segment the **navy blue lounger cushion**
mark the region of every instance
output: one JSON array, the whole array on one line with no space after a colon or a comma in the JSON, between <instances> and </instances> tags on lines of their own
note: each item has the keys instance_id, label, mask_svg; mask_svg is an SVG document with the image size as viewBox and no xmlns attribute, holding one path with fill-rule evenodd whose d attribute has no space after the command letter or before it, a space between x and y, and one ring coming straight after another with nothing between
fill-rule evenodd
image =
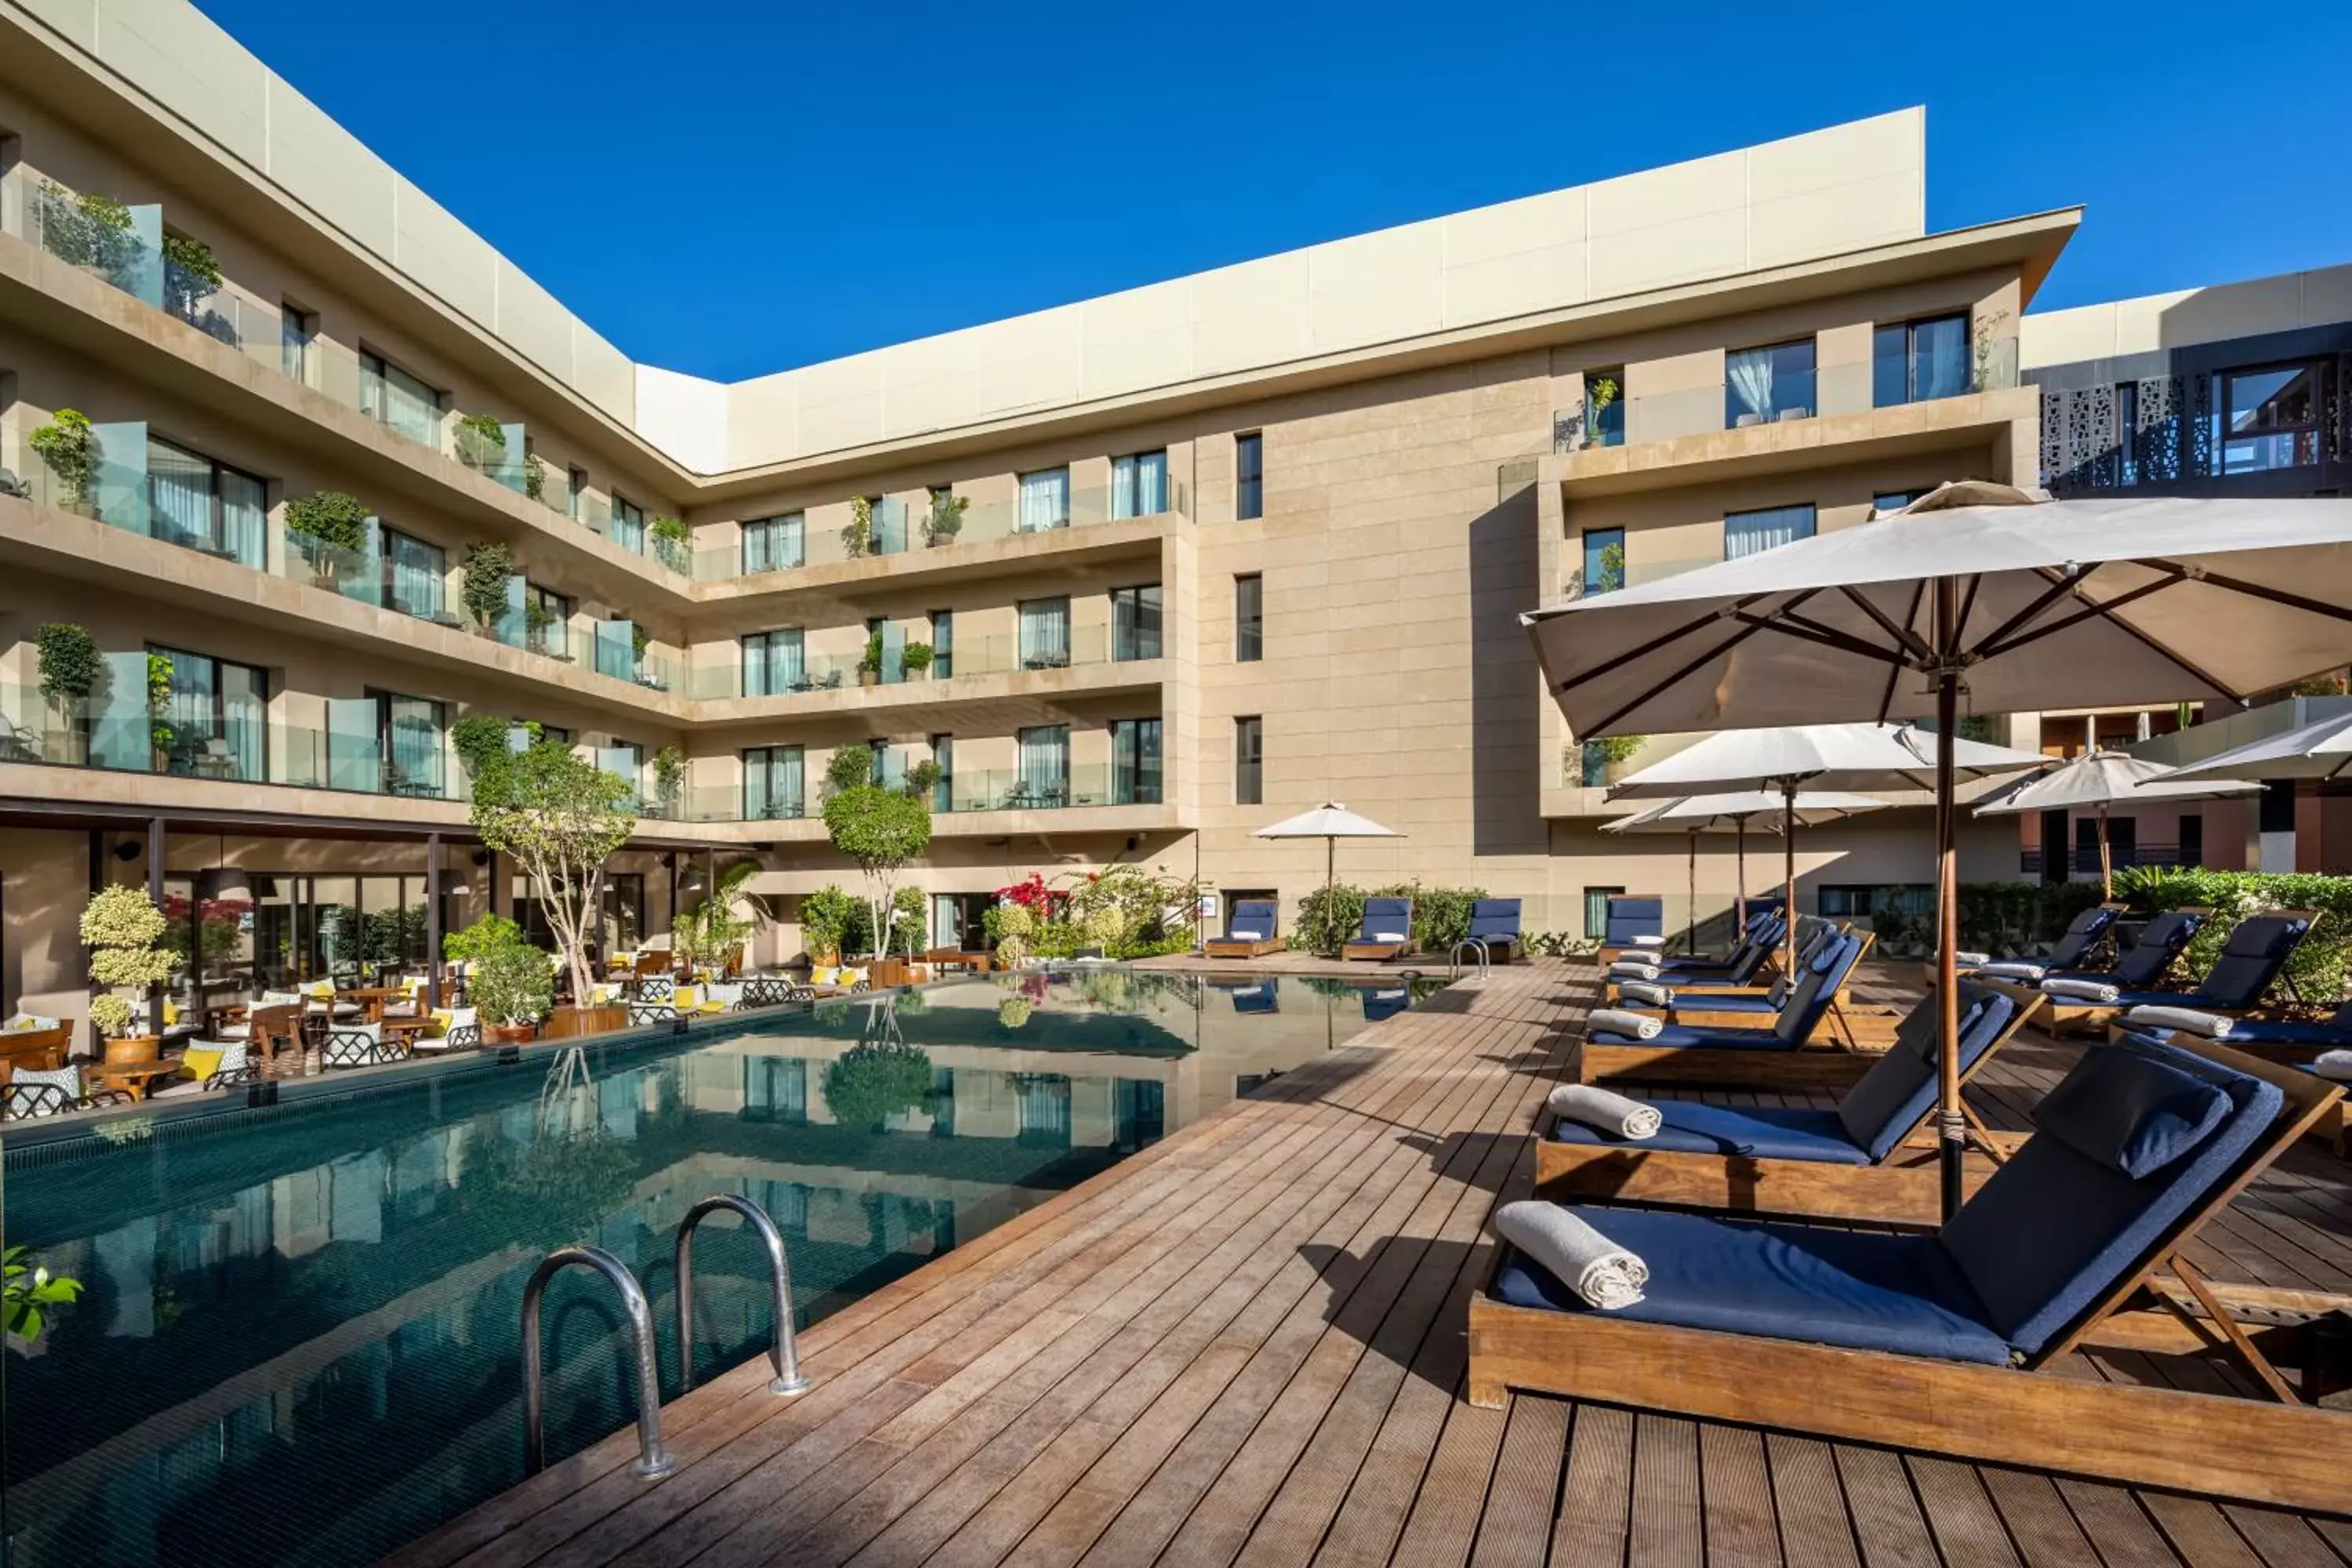
<instances>
[{"instance_id":1,"label":"navy blue lounger cushion","mask_svg":"<svg viewBox=\"0 0 2352 1568\"><path fill-rule=\"evenodd\" d=\"M1514 899L1489 899L1474 900L1467 933L1470 937L1492 940L1501 938L1517 939L1521 931L1520 900Z\"/></svg>"},{"instance_id":2,"label":"navy blue lounger cushion","mask_svg":"<svg viewBox=\"0 0 2352 1568\"><path fill-rule=\"evenodd\" d=\"M2143 1060L2125 1051L2095 1049L2087 1053L2083 1070L2072 1073L2040 1102L2032 1113L2036 1127L2084 1156L2136 1180L2151 1174L2197 1147L2230 1112L2231 1101L2220 1088L2165 1063Z\"/></svg>"},{"instance_id":3,"label":"navy blue lounger cushion","mask_svg":"<svg viewBox=\"0 0 2352 1568\"><path fill-rule=\"evenodd\" d=\"M1936 997L1931 994L1917 1003L1898 1026L1895 1044L1871 1066L1841 1100L1837 1111L1850 1138L1868 1150L1872 1163L1885 1159L1897 1142L1916 1127L1935 1101L1938 1084L1937 1058L1941 1021ZM2016 1014L2018 1004L2009 996L1984 985L1962 980L1958 988L1958 1058L1963 1074L1971 1069Z\"/></svg>"},{"instance_id":4,"label":"navy blue lounger cushion","mask_svg":"<svg viewBox=\"0 0 2352 1568\"><path fill-rule=\"evenodd\" d=\"M1612 1318L1990 1364L2007 1362L2010 1346L1986 1321L1964 1279L1932 1236L1901 1237L1798 1226L1745 1224L1696 1214L1580 1206L1570 1209L1617 1244L1639 1255L1652 1270L1643 1302L1605 1314ZM1554 1277L1512 1250L1498 1268L1492 1294L1510 1305L1570 1311L1591 1310Z\"/></svg>"},{"instance_id":5,"label":"navy blue lounger cushion","mask_svg":"<svg viewBox=\"0 0 2352 1568\"><path fill-rule=\"evenodd\" d=\"M1655 1103L1664 1120L1658 1133L1638 1141L1564 1119L1558 1121L1549 1136L1556 1142L1626 1149L1860 1165L1870 1163L1869 1153L1848 1134L1836 1111L1778 1107L1736 1108L1673 1100Z\"/></svg>"},{"instance_id":6,"label":"navy blue lounger cushion","mask_svg":"<svg viewBox=\"0 0 2352 1568\"><path fill-rule=\"evenodd\" d=\"M1272 900L1239 900L1234 905L1228 924L1228 940L1265 940L1276 936L1279 905ZM1234 932L1252 932L1253 937L1234 938Z\"/></svg>"},{"instance_id":7,"label":"navy blue lounger cushion","mask_svg":"<svg viewBox=\"0 0 2352 1568\"><path fill-rule=\"evenodd\" d=\"M2112 984L2125 990L2138 991L2156 986L2203 923L2204 916L2175 910L2157 917L2144 926L2130 949L2120 956L2111 972L2053 971L2047 978L2083 979Z\"/></svg>"},{"instance_id":8,"label":"navy blue lounger cushion","mask_svg":"<svg viewBox=\"0 0 2352 1568\"><path fill-rule=\"evenodd\" d=\"M1797 1049L1796 1044L1781 1037L1776 1029L1705 1028L1668 1025L1654 1036L1641 1039L1605 1032L1591 1035L1591 1043L1602 1046L1629 1046L1773 1050Z\"/></svg>"},{"instance_id":9,"label":"navy blue lounger cushion","mask_svg":"<svg viewBox=\"0 0 2352 1568\"><path fill-rule=\"evenodd\" d=\"M1413 905L1409 898L1378 897L1365 900L1360 931L1355 939L1359 943L1408 939L1411 931Z\"/></svg>"},{"instance_id":10,"label":"navy blue lounger cushion","mask_svg":"<svg viewBox=\"0 0 2352 1568\"><path fill-rule=\"evenodd\" d=\"M1614 895L1608 898L1603 942L1610 947L1629 945L1634 936L1663 936L1664 909L1662 898L1639 895Z\"/></svg>"},{"instance_id":11,"label":"navy blue lounger cushion","mask_svg":"<svg viewBox=\"0 0 2352 1568\"><path fill-rule=\"evenodd\" d=\"M2039 1130L1937 1233L1987 1307L1990 1321L2028 1354L2041 1351L2152 1248L2170 1226L2208 1196L2276 1119L2284 1099L2276 1086L2144 1036L2128 1035L2111 1045L2093 1046L2042 1106ZM2148 1103L2156 1115L2174 1116L2180 1076L2220 1089L2231 1108L2198 1142L2160 1169L2136 1179L2112 1163L2083 1152L2077 1144L2126 1150L2154 1142L2136 1128L2118 1136L2092 1121L2073 1086L2096 1074L2105 1093Z\"/></svg>"}]
</instances>

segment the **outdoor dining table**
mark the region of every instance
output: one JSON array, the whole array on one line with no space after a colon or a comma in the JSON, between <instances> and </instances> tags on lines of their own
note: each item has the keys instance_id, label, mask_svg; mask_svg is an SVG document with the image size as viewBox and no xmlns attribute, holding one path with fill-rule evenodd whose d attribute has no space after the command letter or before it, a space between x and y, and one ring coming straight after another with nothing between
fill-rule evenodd
<instances>
[{"instance_id":1,"label":"outdoor dining table","mask_svg":"<svg viewBox=\"0 0 2352 1568\"><path fill-rule=\"evenodd\" d=\"M182 1067L180 1058L158 1058L151 1060L104 1064L97 1073L101 1089L123 1091L138 1101L147 1098L156 1081L175 1076Z\"/></svg>"}]
</instances>

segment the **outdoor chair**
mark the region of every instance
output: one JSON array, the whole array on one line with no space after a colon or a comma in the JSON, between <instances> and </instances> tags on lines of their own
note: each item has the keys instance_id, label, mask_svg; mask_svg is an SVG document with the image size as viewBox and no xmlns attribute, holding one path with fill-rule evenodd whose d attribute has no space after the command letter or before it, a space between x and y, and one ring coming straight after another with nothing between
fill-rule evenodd
<instances>
[{"instance_id":1,"label":"outdoor chair","mask_svg":"<svg viewBox=\"0 0 2352 1568\"><path fill-rule=\"evenodd\" d=\"M2032 985L2053 974L2077 971L2087 963L2108 936L2123 911L2122 904L2111 901L2088 907L2074 917L2045 959L2038 961L2011 958L1964 965L1964 971L1983 977Z\"/></svg>"},{"instance_id":2,"label":"outdoor chair","mask_svg":"<svg viewBox=\"0 0 2352 1568\"><path fill-rule=\"evenodd\" d=\"M85 1093L80 1068L70 1065L52 1070L17 1068L0 1089L0 1121L32 1121L75 1111L133 1103L133 1097L122 1090L101 1089L93 1094Z\"/></svg>"},{"instance_id":3,"label":"outdoor chair","mask_svg":"<svg viewBox=\"0 0 2352 1568\"><path fill-rule=\"evenodd\" d=\"M480 1047L483 1039L478 1009L468 1006L435 1010L431 1018L439 1030L413 1037L410 1042L411 1051L436 1054Z\"/></svg>"},{"instance_id":4,"label":"outdoor chair","mask_svg":"<svg viewBox=\"0 0 2352 1568\"><path fill-rule=\"evenodd\" d=\"M410 1046L396 1037L385 1036L376 1023L333 1024L325 1030L320 1043L320 1063L322 1070L341 1070L385 1065L409 1058Z\"/></svg>"},{"instance_id":5,"label":"outdoor chair","mask_svg":"<svg viewBox=\"0 0 2352 1568\"><path fill-rule=\"evenodd\" d=\"M2231 1287L2206 1282L2184 1254L2204 1225L2341 1099L2341 1089L2209 1042L2169 1044L2136 1037L2089 1049L2034 1110L2037 1131L1939 1229L1891 1233L1596 1206L1561 1207L1648 1265L1639 1301L1596 1311L1544 1266L1508 1246L1468 1311L1469 1402L1498 1409L1513 1389L2156 1487L2329 1510L2341 1508L2352 1466L2352 1414L2300 1403L2266 1351L2278 1330L2241 1321ZM2074 1352L2103 1350L2236 1358L2252 1380L2103 1379L2072 1360ZM1507 1219L1523 1236L1546 1212Z\"/></svg>"},{"instance_id":6,"label":"outdoor chair","mask_svg":"<svg viewBox=\"0 0 2352 1568\"><path fill-rule=\"evenodd\" d=\"M2130 946L2120 952L2110 970L2051 969L2027 988L2031 989L2054 980L2105 984L2121 993L2145 991L2158 987L2176 965L2212 910L2200 907L2165 912L2146 922ZM2007 984L2016 983L1979 973L1979 978Z\"/></svg>"},{"instance_id":7,"label":"outdoor chair","mask_svg":"<svg viewBox=\"0 0 2352 1568\"><path fill-rule=\"evenodd\" d=\"M1523 957L1521 900L1515 899L1485 899L1474 900L1465 939L1481 944L1490 962L1507 963Z\"/></svg>"},{"instance_id":8,"label":"outdoor chair","mask_svg":"<svg viewBox=\"0 0 2352 1568\"><path fill-rule=\"evenodd\" d=\"M2123 1012L2137 1006L2163 1006L2221 1014L2238 1014L2260 1007L2284 973L2285 966L2318 916L2312 910L2286 910L2245 920L2233 928L2211 970L2192 990L2179 991L2056 976L2044 979L2040 988L2052 998L2051 1026L2056 1031L2102 1027ZM2080 987L2097 986L2098 994L2085 996Z\"/></svg>"},{"instance_id":9,"label":"outdoor chair","mask_svg":"<svg viewBox=\"0 0 2352 1568\"><path fill-rule=\"evenodd\" d=\"M1342 946L1342 959L1360 962L1383 962L1402 957L1417 950L1412 932L1413 902L1410 898L1377 897L1366 899L1359 934Z\"/></svg>"},{"instance_id":10,"label":"outdoor chair","mask_svg":"<svg viewBox=\"0 0 2352 1568\"><path fill-rule=\"evenodd\" d=\"M1286 944L1278 933L1278 902L1269 900L1244 900L1234 902L1224 935L1205 942L1204 955L1213 959L1252 960L1271 952L1283 951Z\"/></svg>"},{"instance_id":11,"label":"outdoor chair","mask_svg":"<svg viewBox=\"0 0 2352 1568\"><path fill-rule=\"evenodd\" d=\"M1537 1146L1537 1193L1553 1201L1626 1203L1721 1210L1740 1214L1933 1223L1939 1211L1939 1175L1932 1150L1915 1137L1937 1103L1940 1010L1931 993L1903 1019L1891 1049L1873 1060L1830 1110L1774 1105L1727 1106L1677 1099L1654 1102L1664 1122L1654 1136L1634 1140L1575 1121L1559 1118ZM1960 987L1958 1062L1965 1083L2045 1005L1965 981ZM2001 1143L1979 1127L1978 1140L1996 1162L2004 1155Z\"/></svg>"},{"instance_id":12,"label":"outdoor chair","mask_svg":"<svg viewBox=\"0 0 2352 1568\"><path fill-rule=\"evenodd\" d=\"M1602 1028L1592 1033L1579 1052L1579 1080L1587 1083L1658 1082L1782 1089L1841 1089L1851 1085L1867 1067L1847 1027L1845 1039L1816 1039L1822 1026L1832 1016L1836 994L1870 938L1865 933L1839 936L1814 963L1805 965L1767 1023L1724 1023L1710 1012L1700 1024L1683 1021L1678 1004L1654 1032L1636 1035Z\"/></svg>"},{"instance_id":13,"label":"outdoor chair","mask_svg":"<svg viewBox=\"0 0 2352 1568\"><path fill-rule=\"evenodd\" d=\"M1601 962L1605 963L1629 951L1643 947L1635 938L1650 938L1653 952L1663 949L1664 899L1655 894L1607 894L1601 952Z\"/></svg>"},{"instance_id":14,"label":"outdoor chair","mask_svg":"<svg viewBox=\"0 0 2352 1568\"><path fill-rule=\"evenodd\" d=\"M1760 989L1755 983L1764 964L1777 959L1787 933L1785 924L1776 916L1766 915L1727 961L1665 962L1652 963L1638 955L1619 959L1605 969L1601 976L1603 995L1613 999L1628 979L1672 987L1677 990L1696 989L1725 994ZM1801 924L1796 959L1800 967L1818 957L1830 940L1842 932L1832 921L1810 919Z\"/></svg>"},{"instance_id":15,"label":"outdoor chair","mask_svg":"<svg viewBox=\"0 0 2352 1568\"><path fill-rule=\"evenodd\" d=\"M247 1046L244 1041L200 1041L188 1047L181 1060L181 1076L149 1091L149 1100L189 1097L260 1080L262 1074L259 1066L251 1063Z\"/></svg>"}]
</instances>

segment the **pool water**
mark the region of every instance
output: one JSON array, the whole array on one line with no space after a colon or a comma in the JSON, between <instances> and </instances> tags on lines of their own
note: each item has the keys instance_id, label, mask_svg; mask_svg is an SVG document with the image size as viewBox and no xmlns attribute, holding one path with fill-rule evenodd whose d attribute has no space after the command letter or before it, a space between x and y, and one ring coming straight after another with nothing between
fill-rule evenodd
<instances>
[{"instance_id":1,"label":"pool water","mask_svg":"<svg viewBox=\"0 0 2352 1568\"><path fill-rule=\"evenodd\" d=\"M665 1399L679 1393L672 1246L684 1210L712 1192L742 1193L765 1208L784 1233L803 1328L1405 1007L1414 990L1294 978L1227 981L1115 970L971 979L910 994L697 1023L689 1036L629 1036L502 1065L482 1058L354 1080L350 1094L169 1122L108 1123L109 1136L9 1146L4 1234L86 1288L32 1345L13 1342L4 1361L5 1521L10 1564L350 1564L368 1562L521 1479L520 1305L524 1282L545 1251L578 1240L606 1247L636 1271L655 1306ZM550 1463L627 1424L634 1411L611 1288L576 1268L550 1286L543 1310ZM763 1352L773 1331L762 1255L730 1217L697 1235L698 1377Z\"/></svg>"}]
</instances>

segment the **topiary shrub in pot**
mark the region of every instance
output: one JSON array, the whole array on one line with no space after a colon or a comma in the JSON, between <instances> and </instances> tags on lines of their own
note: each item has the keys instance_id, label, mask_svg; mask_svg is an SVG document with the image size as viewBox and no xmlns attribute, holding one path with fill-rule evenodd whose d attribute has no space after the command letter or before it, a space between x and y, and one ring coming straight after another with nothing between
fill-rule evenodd
<instances>
[{"instance_id":1,"label":"topiary shrub in pot","mask_svg":"<svg viewBox=\"0 0 2352 1568\"><path fill-rule=\"evenodd\" d=\"M467 964L466 982L467 1003L478 1009L488 1037L514 1044L532 1039L538 1024L553 1008L554 972L550 954L528 942L514 921L488 914L463 930L444 938L444 958Z\"/></svg>"},{"instance_id":2,"label":"topiary shrub in pot","mask_svg":"<svg viewBox=\"0 0 2352 1568\"><path fill-rule=\"evenodd\" d=\"M62 510L89 513L93 481L102 461L102 448L90 420L77 409L59 408L51 421L33 431L28 443L58 482L58 504Z\"/></svg>"},{"instance_id":3,"label":"topiary shrub in pot","mask_svg":"<svg viewBox=\"0 0 2352 1568\"><path fill-rule=\"evenodd\" d=\"M333 591L343 557L356 555L365 548L368 519L373 515L363 502L342 491L326 491L288 500L284 509L285 526L289 540L312 565L316 585Z\"/></svg>"}]
</instances>

